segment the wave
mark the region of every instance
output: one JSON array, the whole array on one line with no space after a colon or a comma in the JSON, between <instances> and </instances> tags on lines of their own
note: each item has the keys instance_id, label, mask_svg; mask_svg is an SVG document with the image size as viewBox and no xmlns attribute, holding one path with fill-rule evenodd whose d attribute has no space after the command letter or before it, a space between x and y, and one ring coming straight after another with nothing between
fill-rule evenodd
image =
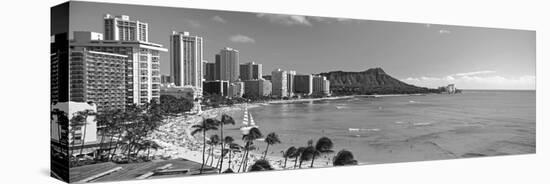
<instances>
[{"instance_id":1,"label":"wave","mask_svg":"<svg viewBox=\"0 0 550 184\"><path fill-rule=\"evenodd\" d=\"M429 126L433 124L434 123L428 122L422 122L420 123L413 123L413 126Z\"/></svg>"},{"instance_id":2,"label":"wave","mask_svg":"<svg viewBox=\"0 0 550 184\"><path fill-rule=\"evenodd\" d=\"M372 132L377 132L381 130L377 128L366 129L364 128L349 128L348 131L351 132L359 132L363 131Z\"/></svg>"},{"instance_id":3,"label":"wave","mask_svg":"<svg viewBox=\"0 0 550 184\"><path fill-rule=\"evenodd\" d=\"M348 109L349 107L348 106L338 105L335 107L338 109Z\"/></svg>"}]
</instances>

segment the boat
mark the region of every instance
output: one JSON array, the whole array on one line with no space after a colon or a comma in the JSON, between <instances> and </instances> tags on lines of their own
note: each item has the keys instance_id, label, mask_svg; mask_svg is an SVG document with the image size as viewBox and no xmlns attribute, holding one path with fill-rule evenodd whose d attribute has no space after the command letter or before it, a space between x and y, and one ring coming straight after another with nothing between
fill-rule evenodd
<instances>
[{"instance_id":1,"label":"boat","mask_svg":"<svg viewBox=\"0 0 550 184\"><path fill-rule=\"evenodd\" d=\"M250 129L254 128L258 128L260 127L256 125L253 118L252 114L249 113L247 108L246 107L244 111L243 124L240 129L242 134L245 135L247 135L249 133Z\"/></svg>"}]
</instances>

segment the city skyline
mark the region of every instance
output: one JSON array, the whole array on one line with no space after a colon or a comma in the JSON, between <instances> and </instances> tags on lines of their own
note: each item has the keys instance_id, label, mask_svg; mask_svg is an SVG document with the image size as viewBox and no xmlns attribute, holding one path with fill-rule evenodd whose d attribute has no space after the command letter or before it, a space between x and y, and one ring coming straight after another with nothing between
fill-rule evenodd
<instances>
[{"instance_id":1,"label":"city skyline","mask_svg":"<svg viewBox=\"0 0 550 184\"><path fill-rule=\"evenodd\" d=\"M363 71L369 68L381 67L389 74L403 81L414 85L433 88L452 83L462 89L535 89L535 31L530 31L409 23L315 17L296 15L283 15L174 8L79 2L75 2L71 10L71 31L88 30L98 32L103 30L102 22L88 17L102 17L106 14L121 15L129 15L133 19L149 23L150 41L168 46L169 34L172 30L187 31L204 38L204 60L214 61L214 55L225 47L231 47L240 51L240 63L255 62L263 64L264 73L269 73L277 68L288 70L295 70L300 74L318 73L332 71ZM161 53L161 74L169 73L169 53Z\"/></svg>"}]
</instances>

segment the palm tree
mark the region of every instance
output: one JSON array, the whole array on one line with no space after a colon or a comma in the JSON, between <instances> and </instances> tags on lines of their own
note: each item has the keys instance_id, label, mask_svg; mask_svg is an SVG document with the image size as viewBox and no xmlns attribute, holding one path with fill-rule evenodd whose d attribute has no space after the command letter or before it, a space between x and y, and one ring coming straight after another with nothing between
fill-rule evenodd
<instances>
[{"instance_id":1,"label":"palm tree","mask_svg":"<svg viewBox=\"0 0 550 184\"><path fill-rule=\"evenodd\" d=\"M225 149L224 146L226 144L230 145L233 144L234 139L231 136L227 136L223 139L222 144L222 149L221 158L219 162L217 163L220 163L219 170L220 168L220 173L222 173L223 161L223 157L224 159L225 155L229 153L229 164L228 168L230 168L231 160L231 154L232 150L231 149L231 145L229 149Z\"/></svg>"},{"instance_id":2,"label":"palm tree","mask_svg":"<svg viewBox=\"0 0 550 184\"><path fill-rule=\"evenodd\" d=\"M286 168L287 159L290 158L294 157L292 156L296 154L297 150L294 146L293 146L289 148L283 153L283 156L285 159L283 168Z\"/></svg>"},{"instance_id":3,"label":"palm tree","mask_svg":"<svg viewBox=\"0 0 550 184\"><path fill-rule=\"evenodd\" d=\"M220 126L221 126L220 131L220 137L223 138L224 138L223 132L224 130L223 126L225 125L223 124L228 124L235 125L235 123L234 119L230 116L226 114L223 114L221 119ZM222 171L223 163L223 155L224 145L225 139L223 143L222 141L222 150L221 154L222 154L220 162L219 173L223 172Z\"/></svg>"},{"instance_id":4,"label":"palm tree","mask_svg":"<svg viewBox=\"0 0 550 184\"><path fill-rule=\"evenodd\" d=\"M257 161L250 167L249 171L253 172L255 171L259 171L274 170L268 161L264 159L262 159Z\"/></svg>"},{"instance_id":5,"label":"palm tree","mask_svg":"<svg viewBox=\"0 0 550 184\"><path fill-rule=\"evenodd\" d=\"M210 166L212 166L214 161L214 150L215 146L219 144L220 143L220 139L218 135L214 135L210 136L210 144L211 142L210 152L212 160L211 161Z\"/></svg>"},{"instance_id":6,"label":"palm tree","mask_svg":"<svg viewBox=\"0 0 550 184\"><path fill-rule=\"evenodd\" d=\"M72 119L74 121L79 121L84 127L83 131L82 132L82 136L81 138L82 142L79 155L82 155L83 150L85 142L86 133L87 129L87 121L88 117L94 115L94 114L93 110L87 109L82 111L76 112Z\"/></svg>"},{"instance_id":7,"label":"palm tree","mask_svg":"<svg viewBox=\"0 0 550 184\"><path fill-rule=\"evenodd\" d=\"M308 161L313 159L315 156L319 155L319 152L312 146L307 146L303 151L300 156L300 159L299 168L301 168L301 166L304 161Z\"/></svg>"},{"instance_id":8,"label":"palm tree","mask_svg":"<svg viewBox=\"0 0 550 184\"><path fill-rule=\"evenodd\" d=\"M266 148L263 158L264 159L266 158L268 151L269 146L272 145L276 144L281 143L281 142L277 134L273 132L272 132L268 134L265 139L266 145L267 145Z\"/></svg>"},{"instance_id":9,"label":"palm tree","mask_svg":"<svg viewBox=\"0 0 550 184\"><path fill-rule=\"evenodd\" d=\"M306 148L307 147L299 147L296 151L294 155L292 155L292 158L295 158L294 163L294 169L296 168L297 164L297 162Z\"/></svg>"},{"instance_id":10,"label":"palm tree","mask_svg":"<svg viewBox=\"0 0 550 184\"><path fill-rule=\"evenodd\" d=\"M332 148L333 146L333 142L327 137L321 137L317 142L315 146L315 150L319 153L321 154L325 154L332 153L333 152ZM310 167L313 167L313 165L315 158L316 154L314 154L312 158L311 165Z\"/></svg>"},{"instance_id":11,"label":"palm tree","mask_svg":"<svg viewBox=\"0 0 550 184\"><path fill-rule=\"evenodd\" d=\"M150 140L146 140L141 144L143 145L146 150L147 148L147 154L146 159L149 160L150 150L152 149L157 150L161 148L161 146L157 143L154 141Z\"/></svg>"},{"instance_id":12,"label":"palm tree","mask_svg":"<svg viewBox=\"0 0 550 184\"><path fill-rule=\"evenodd\" d=\"M103 127L100 132L98 132L101 137L99 146L99 150L103 153L104 148L103 144L105 139L105 136L110 133L109 125L113 123L115 116L114 117L115 111L113 110L109 110L97 114L96 120L98 128L99 127ZM98 159L98 156L96 156L96 159Z\"/></svg>"},{"instance_id":13,"label":"palm tree","mask_svg":"<svg viewBox=\"0 0 550 184\"><path fill-rule=\"evenodd\" d=\"M340 150L334 158L333 162L333 166L337 166L352 165L357 165L357 160L355 160L353 155L350 151L346 150Z\"/></svg>"},{"instance_id":14,"label":"palm tree","mask_svg":"<svg viewBox=\"0 0 550 184\"><path fill-rule=\"evenodd\" d=\"M196 133L201 132L203 133L203 145L202 154L203 154L202 158L202 162L200 170L200 174L202 174L205 162L206 141L206 132L210 130L217 130L218 122L218 120L209 118L207 119L203 119L202 123L200 124L194 125L191 127L195 129L191 132L191 135L195 135Z\"/></svg>"},{"instance_id":15,"label":"palm tree","mask_svg":"<svg viewBox=\"0 0 550 184\"><path fill-rule=\"evenodd\" d=\"M245 149L245 158L243 159L243 163L245 163L240 165L243 166L243 172L245 171L247 167L249 151L250 147L253 143L253 141L257 139L262 137L262 133L261 132L258 128L254 127L249 130L248 134L243 135L242 139L246 142Z\"/></svg>"},{"instance_id":16,"label":"palm tree","mask_svg":"<svg viewBox=\"0 0 550 184\"><path fill-rule=\"evenodd\" d=\"M228 148L229 155L228 168L231 169L232 169L231 162L232 164L232 157L234 150L241 148L239 147L241 146L235 143L232 143L233 142L233 138L231 136L231 143L229 143L228 141L229 149Z\"/></svg>"},{"instance_id":17,"label":"palm tree","mask_svg":"<svg viewBox=\"0 0 550 184\"><path fill-rule=\"evenodd\" d=\"M111 116L110 121L108 121L105 128L110 136L109 140L107 161L111 161L113 153L115 152L111 153L112 149L113 151L112 146L113 140L115 135L120 134L121 134L123 120L122 119L122 110L114 110L116 111L111 111L110 116ZM115 142L115 147L114 151L116 152L116 148L118 144L118 139L116 144Z\"/></svg>"}]
</instances>

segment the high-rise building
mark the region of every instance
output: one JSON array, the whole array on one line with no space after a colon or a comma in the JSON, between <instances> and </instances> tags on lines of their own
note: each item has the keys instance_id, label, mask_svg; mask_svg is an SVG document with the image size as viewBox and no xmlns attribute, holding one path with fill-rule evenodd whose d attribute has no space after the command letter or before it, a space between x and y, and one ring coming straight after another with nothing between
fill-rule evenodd
<instances>
[{"instance_id":1,"label":"high-rise building","mask_svg":"<svg viewBox=\"0 0 550 184\"><path fill-rule=\"evenodd\" d=\"M318 75L314 75L313 78L313 93L314 95L318 95L325 96L330 95L330 81L327 80L325 76Z\"/></svg>"},{"instance_id":2,"label":"high-rise building","mask_svg":"<svg viewBox=\"0 0 550 184\"><path fill-rule=\"evenodd\" d=\"M153 99L159 100L160 94L160 85L161 81L160 70L160 52L167 52L167 49L162 47L162 45L148 42L136 41L101 40L95 35L99 33L87 32L74 32L74 38L70 43L71 48L76 49L80 47L90 51L118 54L127 56L127 61L125 65L126 75L126 101L127 105L135 104L140 105L149 102Z\"/></svg>"},{"instance_id":3,"label":"high-rise building","mask_svg":"<svg viewBox=\"0 0 550 184\"><path fill-rule=\"evenodd\" d=\"M216 80L214 81L204 81L203 88L203 94L206 95L214 95L227 96L228 94L228 89L229 85L228 81Z\"/></svg>"},{"instance_id":4,"label":"high-rise building","mask_svg":"<svg viewBox=\"0 0 550 184\"><path fill-rule=\"evenodd\" d=\"M296 71L292 71L292 70L287 72L287 92L289 97L295 96L294 95L294 76L296 75Z\"/></svg>"},{"instance_id":5,"label":"high-rise building","mask_svg":"<svg viewBox=\"0 0 550 184\"><path fill-rule=\"evenodd\" d=\"M68 102L69 100L69 51L69 42L67 33L51 35L51 53L50 51L51 67L50 71L51 73L51 102L52 104L60 102Z\"/></svg>"},{"instance_id":6,"label":"high-rise building","mask_svg":"<svg viewBox=\"0 0 550 184\"><path fill-rule=\"evenodd\" d=\"M128 56L124 55L103 52L89 51L86 48L79 47L70 50L70 76L70 87L69 91L70 97L70 101L79 102L94 102L97 106L97 111L101 112L107 110L124 110L126 105L126 64Z\"/></svg>"},{"instance_id":7,"label":"high-rise building","mask_svg":"<svg viewBox=\"0 0 550 184\"><path fill-rule=\"evenodd\" d=\"M250 63L240 64L240 68L239 70L240 74L239 78L244 81L245 80L251 80L260 79L262 75L262 64L258 64L254 62L248 62Z\"/></svg>"},{"instance_id":8,"label":"high-rise building","mask_svg":"<svg viewBox=\"0 0 550 184\"><path fill-rule=\"evenodd\" d=\"M288 78L287 71L286 71L279 69L272 71L272 76L271 80L272 86L272 95L275 97L281 98L284 97L288 97L288 83L287 76Z\"/></svg>"},{"instance_id":9,"label":"high-rise building","mask_svg":"<svg viewBox=\"0 0 550 184\"><path fill-rule=\"evenodd\" d=\"M203 71L203 42L201 37L196 36L192 36L187 32L173 32L170 38L170 47L171 51L170 55L171 65L171 72L170 74L173 79L173 83L177 86L181 87L186 86L190 86L195 87L198 91L202 90L202 84L204 75L202 69Z\"/></svg>"},{"instance_id":10,"label":"high-rise building","mask_svg":"<svg viewBox=\"0 0 550 184\"><path fill-rule=\"evenodd\" d=\"M139 20L130 20L130 17L126 15L117 16L113 16L107 13L104 18L104 30L105 40L131 41L137 41L148 42L148 23L137 21Z\"/></svg>"},{"instance_id":11,"label":"high-rise building","mask_svg":"<svg viewBox=\"0 0 550 184\"><path fill-rule=\"evenodd\" d=\"M205 73L204 77L206 81L217 80L218 76L217 78L216 65L215 63L205 63L204 69L204 73Z\"/></svg>"},{"instance_id":12,"label":"high-rise building","mask_svg":"<svg viewBox=\"0 0 550 184\"><path fill-rule=\"evenodd\" d=\"M311 95L313 91L313 76L311 75L295 75L294 78L294 93L302 95Z\"/></svg>"},{"instance_id":13,"label":"high-rise building","mask_svg":"<svg viewBox=\"0 0 550 184\"><path fill-rule=\"evenodd\" d=\"M243 97L251 98L265 96L270 96L272 93L272 84L270 81L263 79L260 79L256 80L250 80L244 81L244 92Z\"/></svg>"},{"instance_id":14,"label":"high-rise building","mask_svg":"<svg viewBox=\"0 0 550 184\"><path fill-rule=\"evenodd\" d=\"M216 63L217 72L219 73L219 77L215 79L218 80L225 80L231 82L233 82L238 81L239 77L239 51L235 49L227 47L225 48L220 50L220 53L216 55L216 59L215 63Z\"/></svg>"}]
</instances>

